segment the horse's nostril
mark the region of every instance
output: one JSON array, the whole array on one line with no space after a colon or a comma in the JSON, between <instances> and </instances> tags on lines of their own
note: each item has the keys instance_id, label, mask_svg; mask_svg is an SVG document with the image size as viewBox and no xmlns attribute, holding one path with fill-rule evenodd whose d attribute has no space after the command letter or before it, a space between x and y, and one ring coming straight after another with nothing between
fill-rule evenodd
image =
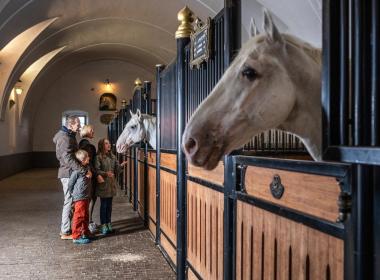
<instances>
[{"instance_id":1,"label":"horse's nostril","mask_svg":"<svg viewBox=\"0 0 380 280\"><path fill-rule=\"evenodd\" d=\"M190 155L194 154L197 150L197 144L196 140L192 138L188 138L185 144L185 149Z\"/></svg>"}]
</instances>

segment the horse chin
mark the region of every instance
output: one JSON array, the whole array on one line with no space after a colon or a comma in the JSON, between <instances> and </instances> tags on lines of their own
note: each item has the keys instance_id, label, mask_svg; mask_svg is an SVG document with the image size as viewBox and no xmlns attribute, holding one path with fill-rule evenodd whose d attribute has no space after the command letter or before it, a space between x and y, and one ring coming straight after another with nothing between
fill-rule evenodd
<instances>
[{"instance_id":1,"label":"horse chin","mask_svg":"<svg viewBox=\"0 0 380 280\"><path fill-rule=\"evenodd\" d=\"M216 147L214 147L208 151L206 155L205 155L204 151L203 153L198 153L194 156L187 156L189 162L193 165L199 167L201 167L207 170L211 170L215 168L218 164L224 153L224 150L220 148Z\"/></svg>"}]
</instances>

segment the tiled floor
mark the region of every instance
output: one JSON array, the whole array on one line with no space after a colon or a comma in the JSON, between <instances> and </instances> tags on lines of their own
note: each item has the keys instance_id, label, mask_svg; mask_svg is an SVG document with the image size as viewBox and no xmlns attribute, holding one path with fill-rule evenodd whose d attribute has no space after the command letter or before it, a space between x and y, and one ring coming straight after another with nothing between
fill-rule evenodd
<instances>
[{"instance_id":1,"label":"tiled floor","mask_svg":"<svg viewBox=\"0 0 380 280\"><path fill-rule=\"evenodd\" d=\"M56 169L37 169L24 172L1 181L0 184L0 279L143 279L175 279L175 274L156 247L149 231L143 228L141 221L133 210L125 197L120 195L114 199L112 220L117 233L111 236L100 238L87 245L75 245L70 241L62 241L59 237L60 222L63 199L62 188L56 177ZM96 222L99 222L99 203L97 203L95 211Z\"/></svg>"}]
</instances>

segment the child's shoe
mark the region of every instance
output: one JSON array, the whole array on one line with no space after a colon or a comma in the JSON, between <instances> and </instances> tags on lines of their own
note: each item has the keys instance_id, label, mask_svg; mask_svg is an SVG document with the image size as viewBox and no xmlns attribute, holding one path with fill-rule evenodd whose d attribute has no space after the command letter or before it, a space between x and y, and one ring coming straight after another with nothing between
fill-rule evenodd
<instances>
[{"instance_id":1,"label":"child's shoe","mask_svg":"<svg viewBox=\"0 0 380 280\"><path fill-rule=\"evenodd\" d=\"M108 229L108 233L114 233L115 231L112 227L111 223L108 223L107 225Z\"/></svg>"},{"instance_id":2,"label":"child's shoe","mask_svg":"<svg viewBox=\"0 0 380 280\"><path fill-rule=\"evenodd\" d=\"M109 232L107 224L103 224L101 228L101 233L104 235L108 234Z\"/></svg>"},{"instance_id":3,"label":"child's shoe","mask_svg":"<svg viewBox=\"0 0 380 280\"><path fill-rule=\"evenodd\" d=\"M73 239L73 243L76 244L87 244L91 242L91 240L89 238L85 237L81 237L78 239Z\"/></svg>"},{"instance_id":4,"label":"child's shoe","mask_svg":"<svg viewBox=\"0 0 380 280\"><path fill-rule=\"evenodd\" d=\"M62 233L61 232L60 237L62 240L72 240L73 239L71 234L69 233L66 234Z\"/></svg>"},{"instance_id":5,"label":"child's shoe","mask_svg":"<svg viewBox=\"0 0 380 280\"><path fill-rule=\"evenodd\" d=\"M97 227L96 223L92 222L89 224L89 230L92 234L96 233Z\"/></svg>"}]
</instances>

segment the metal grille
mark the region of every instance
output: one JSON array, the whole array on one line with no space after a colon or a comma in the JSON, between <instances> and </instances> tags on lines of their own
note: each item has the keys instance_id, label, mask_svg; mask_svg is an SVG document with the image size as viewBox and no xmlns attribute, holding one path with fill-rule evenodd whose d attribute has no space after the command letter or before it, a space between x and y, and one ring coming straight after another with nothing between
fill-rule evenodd
<instances>
[{"instance_id":1,"label":"metal grille","mask_svg":"<svg viewBox=\"0 0 380 280\"><path fill-rule=\"evenodd\" d=\"M176 92L176 63L172 62L160 75L161 83L160 110L161 114L160 118L161 126L161 148L163 149L176 150L176 139L177 113Z\"/></svg>"}]
</instances>

